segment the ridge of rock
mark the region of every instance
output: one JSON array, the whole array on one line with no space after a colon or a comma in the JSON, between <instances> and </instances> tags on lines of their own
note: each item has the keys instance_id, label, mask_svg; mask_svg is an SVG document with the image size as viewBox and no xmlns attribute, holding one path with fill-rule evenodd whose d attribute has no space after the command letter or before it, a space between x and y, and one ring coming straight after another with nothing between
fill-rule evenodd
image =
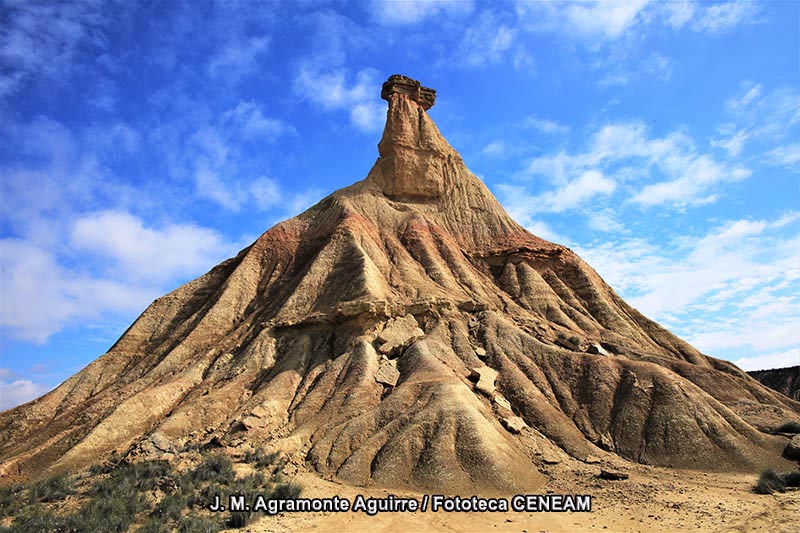
<instances>
[{"instance_id":1,"label":"ridge of rock","mask_svg":"<svg viewBox=\"0 0 800 533\"><path fill-rule=\"evenodd\" d=\"M484 184L470 172L427 114L434 93L397 77L383 91L389 104L378 160L365 179L328 196L307 211L268 230L251 245L202 276L155 300L108 351L47 395L0 414L0 482L4 483L86 466L117 450L133 458L213 441L235 446L253 443L305 457L304 468L351 483L454 492L482 489L517 491L539 487L546 479L536 464L601 456L607 451L632 462L684 468L751 470L771 465L784 470L786 439L770 433L783 422L800 420L800 404L760 384L732 364L705 355L629 306L578 256L565 247L535 237L511 219ZM476 367L483 385L474 387L469 375Z\"/></svg>"}]
</instances>

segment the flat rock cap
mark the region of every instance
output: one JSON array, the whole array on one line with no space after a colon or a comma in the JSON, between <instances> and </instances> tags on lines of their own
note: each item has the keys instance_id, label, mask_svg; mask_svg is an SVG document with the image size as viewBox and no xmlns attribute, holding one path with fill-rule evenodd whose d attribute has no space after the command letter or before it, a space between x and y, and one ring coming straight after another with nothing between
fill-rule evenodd
<instances>
[{"instance_id":1,"label":"flat rock cap","mask_svg":"<svg viewBox=\"0 0 800 533\"><path fill-rule=\"evenodd\" d=\"M429 109L434 105L436 96L436 91L430 88L421 86L420 82L402 75L396 74L389 77L387 81L383 84L381 94L382 99L389 101L390 95L395 93L408 95L425 110Z\"/></svg>"}]
</instances>

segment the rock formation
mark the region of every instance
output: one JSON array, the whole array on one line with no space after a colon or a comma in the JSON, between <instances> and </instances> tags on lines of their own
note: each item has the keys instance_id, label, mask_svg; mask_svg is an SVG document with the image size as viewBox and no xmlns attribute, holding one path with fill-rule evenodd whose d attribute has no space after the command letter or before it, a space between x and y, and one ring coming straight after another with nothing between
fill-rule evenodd
<instances>
[{"instance_id":1,"label":"rock formation","mask_svg":"<svg viewBox=\"0 0 800 533\"><path fill-rule=\"evenodd\" d=\"M788 440L768 431L786 420L800 420L800 404L760 384L731 363L706 356L630 307L573 251L534 236L511 219L483 183L469 172L458 153L447 143L427 113L435 93L406 78L392 76L383 89L389 108L377 161L365 180L329 195L303 214L275 226L238 254L197 279L154 301L108 352L44 397L0 414L0 469L5 476L31 477L93 463L114 451L136 456L211 442L233 447L251 442L302 456L308 469L351 483L445 491L521 490L539 486L545 479L539 467L570 457L591 461L610 452L634 462L687 468L755 470L766 465L787 466L780 456Z\"/></svg>"},{"instance_id":2,"label":"rock formation","mask_svg":"<svg viewBox=\"0 0 800 533\"><path fill-rule=\"evenodd\" d=\"M800 401L800 365L790 367L767 370L751 371L747 373L766 386L783 394L795 400Z\"/></svg>"}]
</instances>

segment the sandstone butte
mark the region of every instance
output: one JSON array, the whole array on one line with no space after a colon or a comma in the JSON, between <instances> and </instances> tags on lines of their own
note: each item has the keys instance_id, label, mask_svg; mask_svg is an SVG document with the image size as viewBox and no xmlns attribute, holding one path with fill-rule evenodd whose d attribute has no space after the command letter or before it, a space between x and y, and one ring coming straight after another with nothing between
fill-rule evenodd
<instances>
[{"instance_id":1,"label":"sandstone butte","mask_svg":"<svg viewBox=\"0 0 800 533\"><path fill-rule=\"evenodd\" d=\"M767 388L729 362L707 356L632 308L570 249L533 236L511 218L440 133L426 111L434 105L435 92L404 76L392 76L382 88L389 107L377 161L365 179L330 195L300 215L276 225L233 258L152 303L107 352L49 394L0 414L0 472L3 484L94 464L116 451L132 459L170 455L190 444L238 447L257 445L293 455L300 467L349 484L454 492L535 490L546 482L543 465L571 458L591 463L608 456L642 464L713 471L756 472L766 466L784 470L795 466L781 456L789 438L770 433L783 422L800 420L800 403Z\"/></svg>"}]
</instances>

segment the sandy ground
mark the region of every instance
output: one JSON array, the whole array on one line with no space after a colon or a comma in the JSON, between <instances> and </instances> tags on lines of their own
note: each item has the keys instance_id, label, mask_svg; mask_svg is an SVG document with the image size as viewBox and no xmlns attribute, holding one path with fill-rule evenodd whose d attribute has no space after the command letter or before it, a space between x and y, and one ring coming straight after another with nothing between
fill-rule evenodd
<instances>
[{"instance_id":1,"label":"sandy ground","mask_svg":"<svg viewBox=\"0 0 800 533\"><path fill-rule=\"evenodd\" d=\"M553 481L536 493L575 494L589 494L593 496L593 512L561 513L499 513L479 512L463 513L451 512L383 513L372 517L360 512L332 513L286 513L272 517L265 516L243 531L258 532L286 532L290 531L345 532L507 532L526 533L569 531L665 531L685 530L733 532L757 531L770 532L797 532L800 521L800 490L769 496L752 493L755 474L706 473L693 471L672 470L630 465L625 469L630 475L629 480L607 481L595 478L601 466L572 462L551 466L547 474ZM329 497L335 495L353 500L358 495L384 497L389 494L422 498L420 494L376 488L359 488L324 480L310 473L301 473L294 479L305 487L302 497Z\"/></svg>"}]
</instances>

